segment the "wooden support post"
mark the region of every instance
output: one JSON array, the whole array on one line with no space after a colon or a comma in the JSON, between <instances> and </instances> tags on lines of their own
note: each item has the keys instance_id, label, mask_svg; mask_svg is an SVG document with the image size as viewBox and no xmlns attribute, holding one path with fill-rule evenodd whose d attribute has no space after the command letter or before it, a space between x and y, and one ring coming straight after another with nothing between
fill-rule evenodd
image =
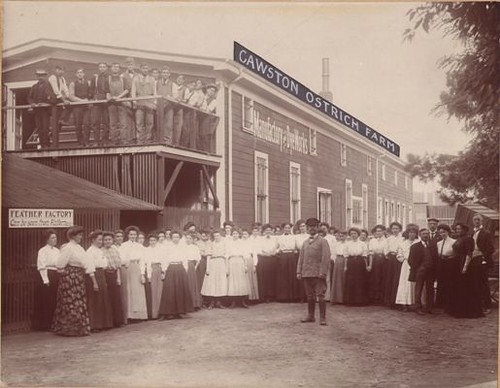
<instances>
[{"instance_id":1,"label":"wooden support post","mask_svg":"<svg viewBox=\"0 0 500 388\"><path fill-rule=\"evenodd\" d=\"M183 161L179 161L179 162L176 166L167 184L163 193L163 206L165 205L166 201L171 190L183 165L184 163Z\"/></svg>"},{"instance_id":2,"label":"wooden support post","mask_svg":"<svg viewBox=\"0 0 500 388\"><path fill-rule=\"evenodd\" d=\"M215 210L219 208L219 201L216 194L215 188L209 176L207 167L204 165L202 165L202 167L205 177L207 184L208 184L214 200L214 208Z\"/></svg>"}]
</instances>

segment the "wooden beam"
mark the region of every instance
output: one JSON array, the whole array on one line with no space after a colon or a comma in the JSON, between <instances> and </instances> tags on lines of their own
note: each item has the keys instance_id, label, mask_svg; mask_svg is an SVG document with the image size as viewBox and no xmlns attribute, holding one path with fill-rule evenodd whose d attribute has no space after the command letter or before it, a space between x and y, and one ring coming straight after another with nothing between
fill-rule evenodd
<instances>
[{"instance_id":1,"label":"wooden beam","mask_svg":"<svg viewBox=\"0 0 500 388\"><path fill-rule=\"evenodd\" d=\"M207 167L204 165L202 165L202 167L204 174L206 180L209 186L211 192L214 199L214 208L217 209L219 208L219 202L218 198L216 194L215 188L209 176Z\"/></svg>"},{"instance_id":2,"label":"wooden beam","mask_svg":"<svg viewBox=\"0 0 500 388\"><path fill-rule=\"evenodd\" d=\"M184 161L179 161L179 162L176 166L165 188L163 195L163 207L165 204L167 199L170 192L184 163Z\"/></svg>"}]
</instances>

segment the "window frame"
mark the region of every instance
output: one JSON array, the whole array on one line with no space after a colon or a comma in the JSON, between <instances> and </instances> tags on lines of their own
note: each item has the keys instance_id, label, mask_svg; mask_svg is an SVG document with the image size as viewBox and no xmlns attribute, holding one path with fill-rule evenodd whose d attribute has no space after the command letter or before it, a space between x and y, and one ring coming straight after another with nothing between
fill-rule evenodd
<instances>
[{"instance_id":1,"label":"window frame","mask_svg":"<svg viewBox=\"0 0 500 388\"><path fill-rule=\"evenodd\" d=\"M340 143L340 163L341 167L347 167L347 145L344 143Z\"/></svg>"},{"instance_id":2,"label":"window frame","mask_svg":"<svg viewBox=\"0 0 500 388\"><path fill-rule=\"evenodd\" d=\"M270 205L269 196L269 158L268 154L258 151L254 151L254 210L254 214L255 222L268 223L269 221L269 203ZM258 209L258 200L259 198L258 187L258 158L266 160L266 170L264 178L264 183L266 191L265 195L266 199L265 220L260 220Z\"/></svg>"},{"instance_id":3,"label":"window frame","mask_svg":"<svg viewBox=\"0 0 500 388\"><path fill-rule=\"evenodd\" d=\"M324 222L328 222L331 226L333 218L332 216L333 204L333 193L331 189L329 189L321 187L317 187L317 217L320 221ZM330 210L328 213L327 220L322 217L321 218L320 199L320 195L323 194L329 195L330 200L329 201L329 206Z\"/></svg>"},{"instance_id":4,"label":"window frame","mask_svg":"<svg viewBox=\"0 0 500 388\"><path fill-rule=\"evenodd\" d=\"M294 223L301 218L301 206L302 202L301 189L301 164L291 161L290 160L289 167L289 177L290 201L290 222ZM293 214L293 207L294 205L292 183L293 170L294 168L298 170L298 188L297 192L298 196L298 206L296 219L294 219Z\"/></svg>"},{"instance_id":5,"label":"window frame","mask_svg":"<svg viewBox=\"0 0 500 388\"><path fill-rule=\"evenodd\" d=\"M242 96L242 128L247 132L254 133L254 100L250 98L243 95ZM247 99L250 103L250 120L246 120L246 106L245 102ZM248 126L245 124L250 123Z\"/></svg>"}]
</instances>

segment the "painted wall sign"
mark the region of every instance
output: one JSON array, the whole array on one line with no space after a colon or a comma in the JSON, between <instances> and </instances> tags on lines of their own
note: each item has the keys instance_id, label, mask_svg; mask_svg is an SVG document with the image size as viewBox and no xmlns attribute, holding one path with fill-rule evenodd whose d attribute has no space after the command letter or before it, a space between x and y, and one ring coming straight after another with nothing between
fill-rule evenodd
<instances>
[{"instance_id":1,"label":"painted wall sign","mask_svg":"<svg viewBox=\"0 0 500 388\"><path fill-rule=\"evenodd\" d=\"M66 228L74 225L74 213L73 209L27 209L13 208L9 210L9 228Z\"/></svg>"},{"instance_id":2,"label":"painted wall sign","mask_svg":"<svg viewBox=\"0 0 500 388\"><path fill-rule=\"evenodd\" d=\"M399 145L351 115L312 91L308 88L283 72L259 56L238 43L234 41L234 60L261 77L302 101L336 121L341 123L367 139L395 155L399 157L400 153L400 149Z\"/></svg>"}]
</instances>

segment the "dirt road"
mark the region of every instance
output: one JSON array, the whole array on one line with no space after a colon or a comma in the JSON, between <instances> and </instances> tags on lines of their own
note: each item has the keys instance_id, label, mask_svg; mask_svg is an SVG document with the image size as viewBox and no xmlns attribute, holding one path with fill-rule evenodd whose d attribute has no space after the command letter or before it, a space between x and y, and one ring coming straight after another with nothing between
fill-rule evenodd
<instances>
[{"instance_id":1,"label":"dirt road","mask_svg":"<svg viewBox=\"0 0 500 388\"><path fill-rule=\"evenodd\" d=\"M2 382L11 386L155 386L182 387L458 387L478 384L496 380L498 310L485 318L472 320L457 320L440 313L429 316L420 316L379 307L329 307L328 314L329 327L298 323L306 308L305 304L261 304L248 309L200 311L182 320L140 323L83 338L61 338L48 333L31 333L4 337L2 345Z\"/></svg>"}]
</instances>

